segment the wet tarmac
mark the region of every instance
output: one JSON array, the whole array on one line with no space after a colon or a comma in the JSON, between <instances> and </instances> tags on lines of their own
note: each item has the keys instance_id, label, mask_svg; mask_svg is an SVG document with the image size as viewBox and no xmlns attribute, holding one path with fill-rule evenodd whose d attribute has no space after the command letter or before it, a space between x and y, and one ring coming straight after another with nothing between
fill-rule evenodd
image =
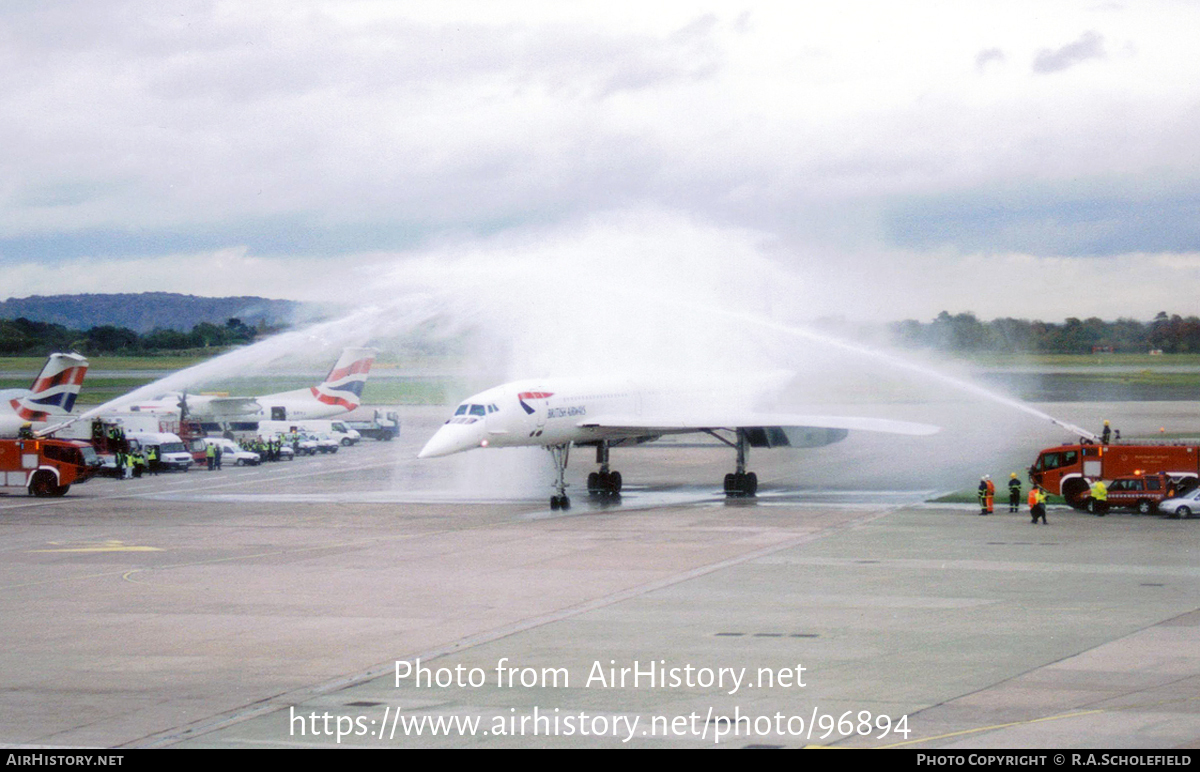
<instances>
[{"instance_id":1,"label":"wet tarmac","mask_svg":"<svg viewBox=\"0 0 1200 772\"><path fill-rule=\"evenodd\" d=\"M471 454L441 464L412 458L439 418L436 410L412 410L400 442L363 444L329 456L210 473L201 470L134 481L95 480L54 501L0 496L0 620L0 744L52 747L616 747L620 746L1193 747L1200 742L1200 523L1116 514L1103 518L1052 508L1047 526L1033 526L1025 513L979 517L973 506L923 504L937 486L860 488L828 478L796 478L762 454L763 490L754 500L725 500L718 483L727 460L717 449L633 450L621 455L628 487L617 502L574 495L570 511L553 513L539 494L540 468L518 473L534 455ZM591 458L580 452L571 459L577 492ZM496 467L516 493L495 494Z\"/></svg>"}]
</instances>

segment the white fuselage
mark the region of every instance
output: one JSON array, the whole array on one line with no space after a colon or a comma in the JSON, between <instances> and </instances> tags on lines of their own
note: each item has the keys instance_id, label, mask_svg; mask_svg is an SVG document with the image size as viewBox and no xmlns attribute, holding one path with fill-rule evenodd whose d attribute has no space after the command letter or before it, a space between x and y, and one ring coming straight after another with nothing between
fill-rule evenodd
<instances>
[{"instance_id":1,"label":"white fuselage","mask_svg":"<svg viewBox=\"0 0 1200 772\"><path fill-rule=\"evenodd\" d=\"M245 421L270 420L280 414L280 420L298 420L326 418L346 413L349 408L336 404L327 404L316 399L308 388L294 391L243 399L190 394L186 395L187 417L199 420L240 420ZM149 411L171 411L178 414L182 395L171 393L149 400L139 401L123 409L134 412Z\"/></svg>"},{"instance_id":2,"label":"white fuselage","mask_svg":"<svg viewBox=\"0 0 1200 772\"><path fill-rule=\"evenodd\" d=\"M605 383L560 379L514 381L472 396L459 405L454 414L428 442L419 454L421 458L442 456L479 447L545 446L609 439L603 429L579 426L587 417L613 413L636 413L643 393L627 382L615 381Z\"/></svg>"}]
</instances>

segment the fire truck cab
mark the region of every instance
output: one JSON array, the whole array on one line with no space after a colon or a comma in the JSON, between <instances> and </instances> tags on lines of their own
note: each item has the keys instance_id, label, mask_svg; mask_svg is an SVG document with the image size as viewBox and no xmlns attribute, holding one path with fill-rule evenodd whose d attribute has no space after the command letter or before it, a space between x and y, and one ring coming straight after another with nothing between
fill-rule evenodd
<instances>
[{"instance_id":1,"label":"fire truck cab","mask_svg":"<svg viewBox=\"0 0 1200 772\"><path fill-rule=\"evenodd\" d=\"M0 443L0 491L11 492L20 489L32 495L41 497L65 495L72 484L85 482L95 474L99 464L99 458L89 444L78 441L43 439L2 439Z\"/></svg>"}]
</instances>

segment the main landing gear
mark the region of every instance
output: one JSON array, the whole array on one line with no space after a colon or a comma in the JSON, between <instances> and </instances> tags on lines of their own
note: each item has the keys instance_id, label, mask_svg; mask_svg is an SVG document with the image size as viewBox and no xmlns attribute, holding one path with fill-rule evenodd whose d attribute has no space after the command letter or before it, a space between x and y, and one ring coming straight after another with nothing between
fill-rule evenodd
<instances>
[{"instance_id":1,"label":"main landing gear","mask_svg":"<svg viewBox=\"0 0 1200 772\"><path fill-rule=\"evenodd\" d=\"M569 457L570 442L564 444L547 446L552 455L556 469L556 480L554 486L556 493L550 500L551 510L566 510L570 508L570 499L565 493L565 472Z\"/></svg>"},{"instance_id":2,"label":"main landing gear","mask_svg":"<svg viewBox=\"0 0 1200 772\"><path fill-rule=\"evenodd\" d=\"M752 497L756 496L758 485L757 475L753 472L747 472L746 467L749 445L749 440L745 429L736 429L736 442L732 442L710 430L704 430L709 434L722 442L735 448L737 452L736 471L725 475L724 480L724 491L726 496L731 498Z\"/></svg>"},{"instance_id":3,"label":"main landing gear","mask_svg":"<svg viewBox=\"0 0 1200 772\"><path fill-rule=\"evenodd\" d=\"M607 441L601 441L596 447L596 461L600 466L600 471L588 474L587 485L589 495L593 497L614 497L619 496L622 486L622 478L620 472L609 470L609 445Z\"/></svg>"}]
</instances>

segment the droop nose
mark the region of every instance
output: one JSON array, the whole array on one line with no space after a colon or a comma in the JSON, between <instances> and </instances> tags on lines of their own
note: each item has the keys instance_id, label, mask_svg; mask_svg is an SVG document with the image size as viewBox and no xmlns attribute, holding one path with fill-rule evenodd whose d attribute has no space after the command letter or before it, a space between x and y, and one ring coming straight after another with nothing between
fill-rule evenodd
<instances>
[{"instance_id":1,"label":"droop nose","mask_svg":"<svg viewBox=\"0 0 1200 772\"><path fill-rule=\"evenodd\" d=\"M430 439L419 453L417 458L426 458L443 456L479 447L484 436L484 424L481 420L470 424L457 424L451 423L443 425Z\"/></svg>"}]
</instances>

